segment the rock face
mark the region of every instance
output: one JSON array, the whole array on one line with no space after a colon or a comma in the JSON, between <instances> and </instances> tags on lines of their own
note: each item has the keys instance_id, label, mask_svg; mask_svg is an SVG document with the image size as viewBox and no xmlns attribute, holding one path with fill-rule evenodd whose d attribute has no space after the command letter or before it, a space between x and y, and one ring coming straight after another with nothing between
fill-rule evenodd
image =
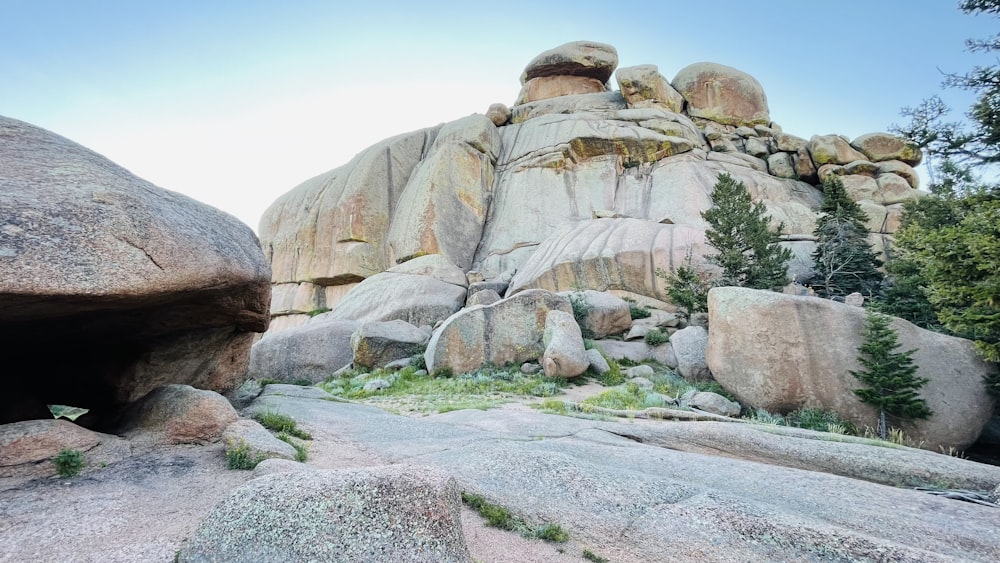
<instances>
[{"instance_id":1,"label":"rock face","mask_svg":"<svg viewBox=\"0 0 1000 563\"><path fill-rule=\"evenodd\" d=\"M44 405L50 403L87 407L97 418L165 383L184 383L225 392L241 384L254 334L268 328L269 268L252 231L229 215L181 195L154 186L80 145L24 122L0 116L0 209L4 209L0 237L0 332L11 365L34 365L30 378L10 371L0 403L0 422L49 416ZM60 342L60 354L51 354L53 342Z\"/></svg>"},{"instance_id":2,"label":"rock face","mask_svg":"<svg viewBox=\"0 0 1000 563\"><path fill-rule=\"evenodd\" d=\"M252 347L248 376L257 379L272 379L283 382L306 380L313 383L324 380L336 371L352 362L353 354L351 338L360 323L353 321L337 321L321 315L301 326L278 332L270 332Z\"/></svg>"},{"instance_id":3,"label":"rock face","mask_svg":"<svg viewBox=\"0 0 1000 563\"><path fill-rule=\"evenodd\" d=\"M406 466L388 466L365 470L313 471L265 475L252 480L234 491L207 516L177 558L182 562L327 561L349 563L362 561L471 562L462 532L460 514L461 500L455 480L438 470Z\"/></svg>"},{"instance_id":4,"label":"rock face","mask_svg":"<svg viewBox=\"0 0 1000 563\"><path fill-rule=\"evenodd\" d=\"M769 110L765 93L758 81L751 76L734 68L714 63L697 63L688 66L679 71L672 82L673 87L686 99L689 116L704 118L727 125L767 125L770 121Z\"/></svg>"},{"instance_id":5,"label":"rock face","mask_svg":"<svg viewBox=\"0 0 1000 563\"><path fill-rule=\"evenodd\" d=\"M540 290L530 290L492 304L465 309L448 318L434 333L428 345L425 355L428 370L447 368L457 374L471 371L489 363L497 365L516 364L541 358L545 351L543 339L548 311L557 310L573 315L569 300L551 292Z\"/></svg>"},{"instance_id":6,"label":"rock face","mask_svg":"<svg viewBox=\"0 0 1000 563\"><path fill-rule=\"evenodd\" d=\"M783 413L802 407L821 407L833 410L859 427L876 427L878 415L874 408L860 401L852 391L863 386L849 372L863 369L856 359L863 339L866 312L860 308L813 297L788 295L742 288L713 288L709 294L709 332L707 360L715 379L742 402L756 408ZM892 326L899 336L900 351L916 349L913 358L919 369L917 376L930 379L920 393L934 413L931 419L900 424L906 435L931 450L951 447L962 449L973 443L989 420L993 409L993 402L985 392L981 378L994 368L980 360L969 341L924 330L900 319L893 319Z\"/></svg>"}]
</instances>

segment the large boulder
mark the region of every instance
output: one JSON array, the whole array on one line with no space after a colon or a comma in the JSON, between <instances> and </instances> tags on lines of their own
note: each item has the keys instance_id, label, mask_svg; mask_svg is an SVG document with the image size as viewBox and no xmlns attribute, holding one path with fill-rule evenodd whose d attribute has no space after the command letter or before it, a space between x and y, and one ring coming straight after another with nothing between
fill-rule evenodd
<instances>
[{"instance_id":1,"label":"large boulder","mask_svg":"<svg viewBox=\"0 0 1000 563\"><path fill-rule=\"evenodd\" d=\"M689 381L703 381L712 379L712 375L706 360L706 349L709 337L708 331L704 327L693 325L679 330L671 336L670 343L677 362L677 373Z\"/></svg>"},{"instance_id":2,"label":"large boulder","mask_svg":"<svg viewBox=\"0 0 1000 563\"><path fill-rule=\"evenodd\" d=\"M372 368L382 367L394 361L407 358L423 352L430 335L430 329L422 329L398 319L390 321L363 323L351 337L350 341L353 352L353 363L357 366Z\"/></svg>"},{"instance_id":3,"label":"large boulder","mask_svg":"<svg viewBox=\"0 0 1000 563\"><path fill-rule=\"evenodd\" d=\"M591 339L602 339L610 335L621 335L631 328L632 322L629 304L613 293L589 290L561 293L585 313L580 321L580 328Z\"/></svg>"},{"instance_id":4,"label":"large boulder","mask_svg":"<svg viewBox=\"0 0 1000 563\"><path fill-rule=\"evenodd\" d=\"M228 561L233 562L320 561L351 563L360 561L471 562L461 526L461 500L457 484L453 478L435 469L396 465L358 470L285 472L260 476L233 491L207 515L177 557L180 562Z\"/></svg>"},{"instance_id":5,"label":"large boulder","mask_svg":"<svg viewBox=\"0 0 1000 563\"><path fill-rule=\"evenodd\" d=\"M403 320L415 326L434 325L461 308L465 302L468 283L464 272L440 254L432 254L412 259L365 280L353 289L328 313L321 316L330 320L351 320L361 322Z\"/></svg>"},{"instance_id":6,"label":"large boulder","mask_svg":"<svg viewBox=\"0 0 1000 563\"><path fill-rule=\"evenodd\" d=\"M251 229L223 212L140 179L100 155L55 134L23 122L0 116L0 208L3 216L0 237L0 331L9 366L31 366L30 376L8 369L0 404L0 422L47 417L46 404L65 404L88 408L97 418L165 383L184 383L227 392L244 379L249 348L256 335L268 328L269 266ZM56 342L60 353L51 353Z\"/></svg>"},{"instance_id":7,"label":"large boulder","mask_svg":"<svg viewBox=\"0 0 1000 563\"><path fill-rule=\"evenodd\" d=\"M150 445L205 443L218 440L228 426L239 418L235 410L226 398L212 391L196 389L187 385L172 384L157 388L138 401L129 406L122 414L117 430L135 443Z\"/></svg>"},{"instance_id":8,"label":"large boulder","mask_svg":"<svg viewBox=\"0 0 1000 563\"><path fill-rule=\"evenodd\" d=\"M590 364L584 344L582 334L573 314L558 310L550 310L546 316L543 337L544 350L541 362L546 376L553 377L572 378L582 374L586 371Z\"/></svg>"},{"instance_id":9,"label":"large boulder","mask_svg":"<svg viewBox=\"0 0 1000 563\"><path fill-rule=\"evenodd\" d=\"M559 310L573 315L571 305L566 298L544 290L529 290L489 305L466 308L450 317L435 331L428 344L425 356L428 370L447 368L456 374L469 372L490 363L496 365L519 364L541 358L546 349L543 339L547 314L553 310Z\"/></svg>"},{"instance_id":10,"label":"large boulder","mask_svg":"<svg viewBox=\"0 0 1000 563\"><path fill-rule=\"evenodd\" d=\"M551 76L539 77L528 80L523 86L515 104L516 105L563 96L596 93L601 93L607 91L605 83L595 78L582 76L564 76Z\"/></svg>"},{"instance_id":11,"label":"large boulder","mask_svg":"<svg viewBox=\"0 0 1000 563\"><path fill-rule=\"evenodd\" d=\"M887 133L878 132L861 135L850 142L851 146L861 152L872 162L879 162L889 160L898 160L912 166L918 165L922 159L922 150L914 143L906 139Z\"/></svg>"},{"instance_id":12,"label":"large boulder","mask_svg":"<svg viewBox=\"0 0 1000 563\"><path fill-rule=\"evenodd\" d=\"M339 369L351 363L353 358L351 339L359 324L355 321L333 320L323 314L303 325L276 332L269 332L252 347L248 376L255 379L269 379L285 382L307 381L312 383L323 381Z\"/></svg>"},{"instance_id":13,"label":"large boulder","mask_svg":"<svg viewBox=\"0 0 1000 563\"><path fill-rule=\"evenodd\" d=\"M616 50L613 46L601 43L588 41L574 41L541 53L529 62L521 76L521 83L524 84L534 78L552 76L578 76L594 78L602 83L606 83L617 66L618 62L618 55Z\"/></svg>"},{"instance_id":14,"label":"large boulder","mask_svg":"<svg viewBox=\"0 0 1000 563\"><path fill-rule=\"evenodd\" d=\"M858 360L866 319L865 309L814 297L789 295L743 288L713 288L709 294L709 332L707 360L715 379L742 402L753 407L781 413L804 407L820 407L832 410L859 427L876 427L878 412L857 398L853 391L864 386L849 372L863 370ZM932 451L950 447L962 449L973 443L989 420L993 410L993 400L987 395L982 378L996 368L980 360L970 341L925 330L901 319L893 319L891 327L899 334L900 351L914 350L913 359L919 370L916 375L930 379L919 393L934 413L930 419L901 424L906 435Z\"/></svg>"},{"instance_id":15,"label":"large boulder","mask_svg":"<svg viewBox=\"0 0 1000 563\"><path fill-rule=\"evenodd\" d=\"M683 96L687 103L687 113L693 117L698 117L724 124L739 126L767 125L770 121L769 110L765 93L759 82L748 74L734 68L715 63L703 62L690 65L680 70L672 81L673 87Z\"/></svg>"},{"instance_id":16,"label":"large boulder","mask_svg":"<svg viewBox=\"0 0 1000 563\"><path fill-rule=\"evenodd\" d=\"M41 420L28 420L0 425L0 478L13 477L48 477L58 472L56 465L47 462L56 458L65 450L74 450L81 453L83 464L82 471L119 461L131 455L131 448L127 441L115 435L94 432L67 420L50 418Z\"/></svg>"},{"instance_id":17,"label":"large boulder","mask_svg":"<svg viewBox=\"0 0 1000 563\"><path fill-rule=\"evenodd\" d=\"M621 92L630 108L645 108L649 107L666 109L672 112L679 113L684 109L684 99L659 72L657 65L641 65L617 69L616 78Z\"/></svg>"},{"instance_id":18,"label":"large boulder","mask_svg":"<svg viewBox=\"0 0 1000 563\"><path fill-rule=\"evenodd\" d=\"M847 138L839 135L815 135L809 140L808 151L815 166L821 166L828 164L844 165L857 161L867 159L866 155L853 148Z\"/></svg>"}]
</instances>

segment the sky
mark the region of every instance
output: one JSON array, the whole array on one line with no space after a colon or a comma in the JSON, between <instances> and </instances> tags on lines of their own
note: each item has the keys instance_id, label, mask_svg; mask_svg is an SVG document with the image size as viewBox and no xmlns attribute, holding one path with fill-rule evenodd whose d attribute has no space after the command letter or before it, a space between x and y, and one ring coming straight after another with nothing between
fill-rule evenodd
<instances>
[{"instance_id":1,"label":"sky","mask_svg":"<svg viewBox=\"0 0 1000 563\"><path fill-rule=\"evenodd\" d=\"M257 229L261 215L274 200L309 178L344 164L365 148L387 137L486 111L494 101L511 105L519 93L522 68L537 54L570 41L591 40L616 46L621 67L654 63L668 80L688 64L709 61L735 67L757 78L767 94L771 117L787 132L803 137L835 133L851 138L903 121L898 111L938 93L960 117L973 100L968 92L941 89L942 72L965 72L975 65L997 64L993 56L967 53L965 39L993 37L1000 27L995 17L963 15L953 0L765 0L588 2L447 2L200 0L0 0L0 114L41 126L92 149L147 180L219 208Z\"/></svg>"}]
</instances>

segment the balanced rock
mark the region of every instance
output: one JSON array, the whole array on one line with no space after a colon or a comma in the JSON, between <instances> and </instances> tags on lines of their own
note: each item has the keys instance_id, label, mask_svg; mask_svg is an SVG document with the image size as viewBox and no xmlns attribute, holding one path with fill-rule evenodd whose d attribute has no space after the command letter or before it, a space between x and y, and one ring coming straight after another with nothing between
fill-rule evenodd
<instances>
[{"instance_id":1,"label":"balanced rock","mask_svg":"<svg viewBox=\"0 0 1000 563\"><path fill-rule=\"evenodd\" d=\"M586 41L577 41L568 43L542 53L537 56L529 62L521 76L521 83L524 84L533 78L553 76L568 76L591 77L603 83L608 81L618 64L618 55L616 50L613 46L601 43Z\"/></svg>"},{"instance_id":2,"label":"balanced rock","mask_svg":"<svg viewBox=\"0 0 1000 563\"><path fill-rule=\"evenodd\" d=\"M515 104L516 105L563 96L582 94L599 93L607 91L605 83L595 78L583 76L548 76L532 78L523 85Z\"/></svg>"},{"instance_id":3,"label":"balanced rock","mask_svg":"<svg viewBox=\"0 0 1000 563\"><path fill-rule=\"evenodd\" d=\"M0 332L9 365L32 366L30 377L8 369L0 404L0 422L49 416L44 404L64 404L87 408L99 419L164 383L177 382L226 392L242 383L254 333L266 330L269 320L270 270L252 230L229 215L177 193L161 189L78 144L21 121L0 116L0 204L4 223L0 233ZM51 353L56 341L60 352Z\"/></svg>"},{"instance_id":4,"label":"balanced rock","mask_svg":"<svg viewBox=\"0 0 1000 563\"><path fill-rule=\"evenodd\" d=\"M659 107L679 114L684 108L684 99L659 72L657 65L641 65L618 69L615 75L621 92L629 108L636 108Z\"/></svg>"},{"instance_id":5,"label":"balanced rock","mask_svg":"<svg viewBox=\"0 0 1000 563\"><path fill-rule=\"evenodd\" d=\"M703 62L690 65L680 70L672 81L672 86L686 99L688 115L698 117L729 125L767 125L770 121L769 110L765 93L759 82L747 73L721 64Z\"/></svg>"},{"instance_id":6,"label":"balanced rock","mask_svg":"<svg viewBox=\"0 0 1000 563\"><path fill-rule=\"evenodd\" d=\"M867 159L866 155L853 148L845 137L838 135L815 135L809 141L808 150L814 164L818 167L827 164L833 164L844 165L856 161Z\"/></svg>"},{"instance_id":7,"label":"balanced rock","mask_svg":"<svg viewBox=\"0 0 1000 563\"><path fill-rule=\"evenodd\" d=\"M546 318L549 311L560 310L572 315L571 305L566 298L544 290L528 290L492 304L465 309L448 318L434 333L428 344L425 356L428 370L447 368L456 374L467 373L490 363L496 365L519 364L541 358L545 352L544 335Z\"/></svg>"},{"instance_id":8,"label":"balanced rock","mask_svg":"<svg viewBox=\"0 0 1000 563\"><path fill-rule=\"evenodd\" d=\"M315 471L267 474L256 478L235 490L209 513L176 558L181 562L202 562L321 561L351 563L360 561L471 562L462 531L460 494L455 479L435 469L394 465L361 470Z\"/></svg>"},{"instance_id":9,"label":"balanced rock","mask_svg":"<svg viewBox=\"0 0 1000 563\"><path fill-rule=\"evenodd\" d=\"M314 383L322 381L339 369L351 363L353 358L351 338L360 323L354 321L334 320L322 314L303 325L275 332L269 332L252 347L248 376L257 379L272 379L283 382L293 382L304 380Z\"/></svg>"},{"instance_id":10,"label":"balanced rock","mask_svg":"<svg viewBox=\"0 0 1000 563\"><path fill-rule=\"evenodd\" d=\"M707 361L716 380L743 403L773 412L784 413L803 407L819 407L832 410L859 427L876 427L878 411L857 398L853 391L864 386L849 372L863 370L858 360L858 350L862 343L866 317L865 309L814 297L796 296L744 288L712 288L709 293L710 326ZM893 319L891 326L899 335L900 351L914 350L913 359L918 368L917 376L930 379L919 393L934 413L930 419L899 424L910 439L923 443L923 447L937 452L940 448L964 449L975 441L992 414L993 401L985 391L982 377L996 368L980 360L970 341L925 330L900 319Z\"/></svg>"},{"instance_id":11,"label":"balanced rock","mask_svg":"<svg viewBox=\"0 0 1000 563\"><path fill-rule=\"evenodd\" d=\"M858 137L851 141L851 146L861 152L871 161L878 162L889 160L899 160L911 166L917 166L922 161L922 152L916 144L906 139L886 133L869 133Z\"/></svg>"}]
</instances>

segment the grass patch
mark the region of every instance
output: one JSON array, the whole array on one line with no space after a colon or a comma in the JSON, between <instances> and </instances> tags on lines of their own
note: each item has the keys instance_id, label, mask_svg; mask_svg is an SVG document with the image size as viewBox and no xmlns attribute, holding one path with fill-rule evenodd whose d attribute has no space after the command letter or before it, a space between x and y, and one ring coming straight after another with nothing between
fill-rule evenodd
<instances>
[{"instance_id":1,"label":"grass patch","mask_svg":"<svg viewBox=\"0 0 1000 563\"><path fill-rule=\"evenodd\" d=\"M594 563L609 563L608 559L596 554L590 550L584 547L582 554L583 558Z\"/></svg>"},{"instance_id":2,"label":"grass patch","mask_svg":"<svg viewBox=\"0 0 1000 563\"><path fill-rule=\"evenodd\" d=\"M640 410L650 407L667 407L667 402L663 395L653 390L644 389L633 383L627 383L624 385L612 388L598 395L583 400L581 405L588 405L616 410Z\"/></svg>"},{"instance_id":3,"label":"grass patch","mask_svg":"<svg viewBox=\"0 0 1000 563\"><path fill-rule=\"evenodd\" d=\"M333 310L327 307L321 307L308 311L306 314L311 318L327 312Z\"/></svg>"},{"instance_id":4,"label":"grass patch","mask_svg":"<svg viewBox=\"0 0 1000 563\"><path fill-rule=\"evenodd\" d=\"M857 432L853 425L848 421L841 419L837 413L819 408L802 408L791 412L785 415L785 423L790 426L825 432L856 435Z\"/></svg>"},{"instance_id":5,"label":"grass patch","mask_svg":"<svg viewBox=\"0 0 1000 563\"><path fill-rule=\"evenodd\" d=\"M540 539L547 541L561 543L568 541L570 535L557 523L548 523L535 527L531 526L528 522L510 512L507 508L491 503L482 496L462 491L461 496L464 503L475 511L486 520L487 525L504 530L516 532L527 538Z\"/></svg>"},{"instance_id":6,"label":"grass patch","mask_svg":"<svg viewBox=\"0 0 1000 563\"><path fill-rule=\"evenodd\" d=\"M73 449L64 449L51 460L55 466L59 477L70 478L78 475L84 466L84 459L83 452Z\"/></svg>"},{"instance_id":7,"label":"grass patch","mask_svg":"<svg viewBox=\"0 0 1000 563\"><path fill-rule=\"evenodd\" d=\"M290 435L284 432L279 432L276 437L292 446L296 452L295 456L295 460L299 462L305 462L308 458L308 449L306 445L297 441Z\"/></svg>"},{"instance_id":8,"label":"grass patch","mask_svg":"<svg viewBox=\"0 0 1000 563\"><path fill-rule=\"evenodd\" d=\"M297 427L297 423L292 417L276 412L268 411L261 413L256 413L253 418L263 426L268 429L275 432L282 433L304 440L311 440L312 436L307 432Z\"/></svg>"},{"instance_id":9,"label":"grass patch","mask_svg":"<svg viewBox=\"0 0 1000 563\"><path fill-rule=\"evenodd\" d=\"M329 379L318 386L337 397L368 402L390 410L406 410L420 412L446 412L468 408L489 409L510 401L517 397L552 397L570 384L563 379L550 379L541 374L530 375L521 373L519 367L513 366L502 367L487 366L466 374L441 376L438 370L429 375L420 371L413 365L397 371L379 369L370 372L350 371L337 378ZM364 391L364 384L375 379L383 379L389 383L389 387L375 391Z\"/></svg>"},{"instance_id":10,"label":"grass patch","mask_svg":"<svg viewBox=\"0 0 1000 563\"><path fill-rule=\"evenodd\" d=\"M230 441L227 445L225 452L228 468L235 470L253 470L264 458L254 453L250 446L246 441L242 439L238 441Z\"/></svg>"}]
</instances>

